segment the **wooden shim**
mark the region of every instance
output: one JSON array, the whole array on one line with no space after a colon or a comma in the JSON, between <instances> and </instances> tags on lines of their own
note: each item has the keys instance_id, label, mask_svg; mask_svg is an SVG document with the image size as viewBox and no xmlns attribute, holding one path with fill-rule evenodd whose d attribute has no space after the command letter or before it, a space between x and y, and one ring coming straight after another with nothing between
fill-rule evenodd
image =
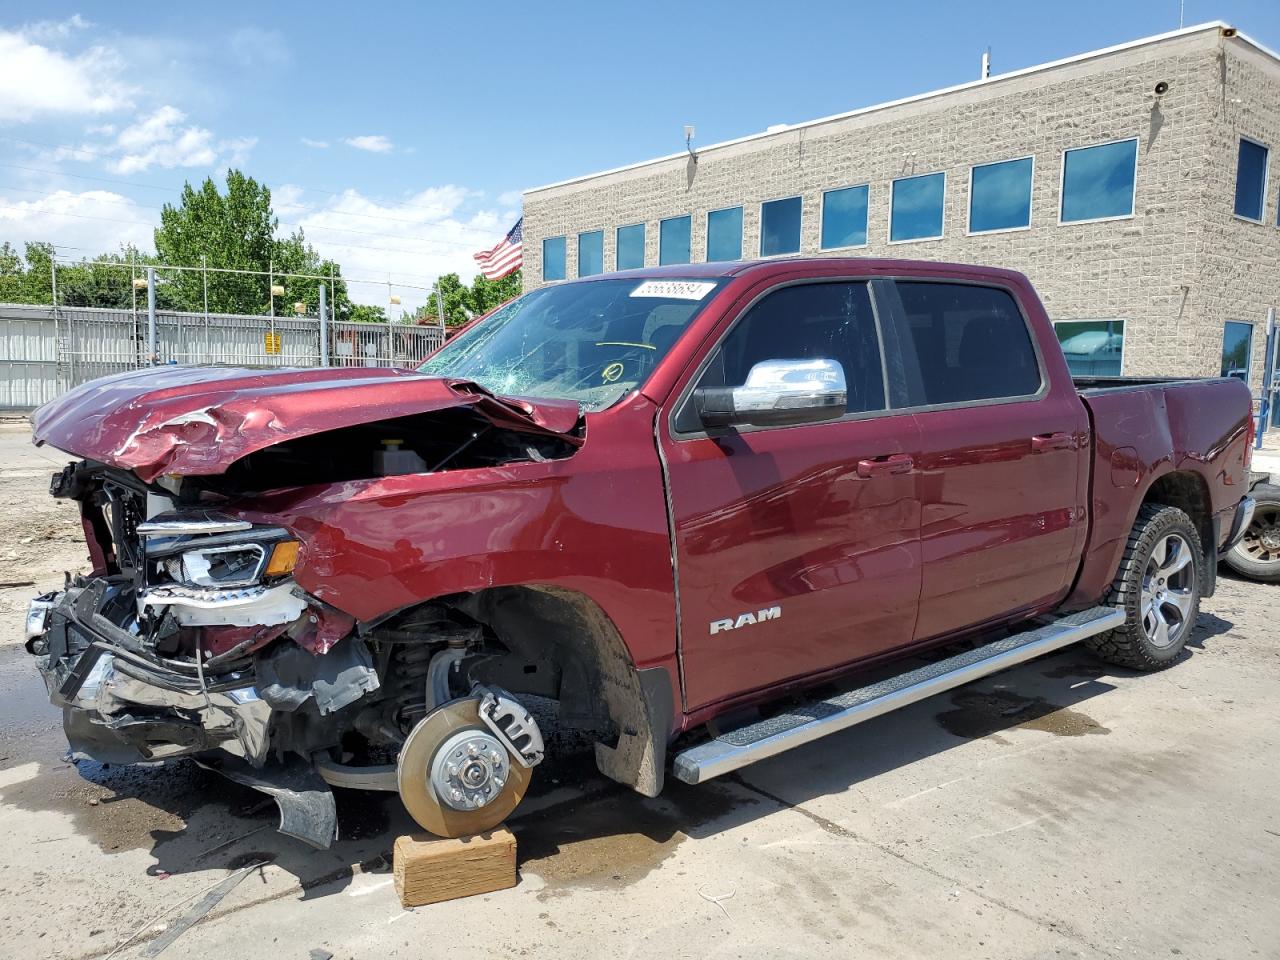
<instances>
[{"instance_id":1,"label":"wooden shim","mask_svg":"<svg viewBox=\"0 0 1280 960\"><path fill-rule=\"evenodd\" d=\"M395 887L404 907L414 907L513 887L516 883L516 838L503 824L486 833L457 839L438 838L429 834L406 835L396 838L393 854L393 870Z\"/></svg>"}]
</instances>

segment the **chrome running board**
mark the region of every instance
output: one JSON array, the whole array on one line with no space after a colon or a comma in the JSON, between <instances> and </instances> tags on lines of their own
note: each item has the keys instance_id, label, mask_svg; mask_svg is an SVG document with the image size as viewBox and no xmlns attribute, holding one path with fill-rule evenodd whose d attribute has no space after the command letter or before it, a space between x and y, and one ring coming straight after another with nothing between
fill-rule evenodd
<instances>
[{"instance_id":1,"label":"chrome running board","mask_svg":"<svg viewBox=\"0 0 1280 960\"><path fill-rule=\"evenodd\" d=\"M1100 606L1066 616L1049 624L978 647L949 658L822 700L799 705L769 718L725 732L679 753L673 760L673 775L684 783L697 784L806 743L1093 636L1123 626L1126 614L1117 608Z\"/></svg>"}]
</instances>

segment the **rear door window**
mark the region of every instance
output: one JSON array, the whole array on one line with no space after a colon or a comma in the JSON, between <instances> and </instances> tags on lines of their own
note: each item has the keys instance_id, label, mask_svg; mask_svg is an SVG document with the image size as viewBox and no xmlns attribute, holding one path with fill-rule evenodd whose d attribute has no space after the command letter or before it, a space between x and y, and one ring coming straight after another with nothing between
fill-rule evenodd
<instances>
[{"instance_id":1,"label":"rear door window","mask_svg":"<svg viewBox=\"0 0 1280 960\"><path fill-rule=\"evenodd\" d=\"M906 319L904 350L917 361L919 372L911 405L934 405L1025 397L1037 395L1042 383L1041 370L1027 324L1012 294L1001 288L959 283L898 281L896 286Z\"/></svg>"}]
</instances>

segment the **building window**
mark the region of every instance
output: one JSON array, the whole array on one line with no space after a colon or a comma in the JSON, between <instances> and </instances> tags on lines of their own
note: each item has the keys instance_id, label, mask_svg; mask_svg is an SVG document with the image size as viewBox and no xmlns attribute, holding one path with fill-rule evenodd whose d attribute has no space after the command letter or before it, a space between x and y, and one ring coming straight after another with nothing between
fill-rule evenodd
<instances>
[{"instance_id":1,"label":"building window","mask_svg":"<svg viewBox=\"0 0 1280 960\"><path fill-rule=\"evenodd\" d=\"M1054 329L1073 376L1120 376L1122 371L1124 328L1125 320L1055 321Z\"/></svg>"},{"instance_id":2,"label":"building window","mask_svg":"<svg viewBox=\"0 0 1280 960\"><path fill-rule=\"evenodd\" d=\"M1125 140L1064 151L1061 184L1060 223L1092 221L1129 217L1133 215L1135 194L1138 139Z\"/></svg>"},{"instance_id":3,"label":"building window","mask_svg":"<svg viewBox=\"0 0 1280 960\"><path fill-rule=\"evenodd\" d=\"M566 276L566 238L562 236L545 238L542 247L543 262L542 267L542 277L544 281L564 280Z\"/></svg>"},{"instance_id":4,"label":"building window","mask_svg":"<svg viewBox=\"0 0 1280 960\"><path fill-rule=\"evenodd\" d=\"M708 212L707 220L706 260L710 262L740 260L742 256L743 210L741 206Z\"/></svg>"},{"instance_id":5,"label":"building window","mask_svg":"<svg viewBox=\"0 0 1280 960\"><path fill-rule=\"evenodd\" d=\"M802 200L799 196L764 202L761 206L761 223L760 254L765 257L795 253L799 252L801 243Z\"/></svg>"},{"instance_id":6,"label":"building window","mask_svg":"<svg viewBox=\"0 0 1280 960\"><path fill-rule=\"evenodd\" d=\"M617 228L616 234L616 270L640 268L644 266L645 224L635 224Z\"/></svg>"},{"instance_id":7,"label":"building window","mask_svg":"<svg viewBox=\"0 0 1280 960\"><path fill-rule=\"evenodd\" d=\"M690 237L691 225L691 217L687 215L665 219L660 222L659 251L659 265L690 263L691 247Z\"/></svg>"},{"instance_id":8,"label":"building window","mask_svg":"<svg viewBox=\"0 0 1280 960\"><path fill-rule=\"evenodd\" d=\"M1249 380L1253 328L1253 324L1239 321L1225 321L1221 370L1221 376L1238 378L1247 384Z\"/></svg>"},{"instance_id":9,"label":"building window","mask_svg":"<svg viewBox=\"0 0 1280 960\"><path fill-rule=\"evenodd\" d=\"M1031 220L1032 183L1034 162L1031 156L1007 161L973 166L970 171L969 234L1029 228Z\"/></svg>"},{"instance_id":10,"label":"building window","mask_svg":"<svg viewBox=\"0 0 1280 960\"><path fill-rule=\"evenodd\" d=\"M578 265L577 274L579 278L603 273L603 231L597 231L578 233Z\"/></svg>"},{"instance_id":11,"label":"building window","mask_svg":"<svg viewBox=\"0 0 1280 960\"><path fill-rule=\"evenodd\" d=\"M935 173L894 180L892 184L890 224L890 242L899 242L941 238L943 234L943 218L945 191L945 173Z\"/></svg>"},{"instance_id":12,"label":"building window","mask_svg":"<svg viewBox=\"0 0 1280 960\"><path fill-rule=\"evenodd\" d=\"M1242 138L1239 145L1234 212L1237 217L1260 223L1263 219L1269 151L1267 147L1254 141Z\"/></svg>"},{"instance_id":13,"label":"building window","mask_svg":"<svg viewBox=\"0 0 1280 960\"><path fill-rule=\"evenodd\" d=\"M867 245L867 233L869 190L867 184L824 192L822 201L821 248L825 250Z\"/></svg>"}]
</instances>

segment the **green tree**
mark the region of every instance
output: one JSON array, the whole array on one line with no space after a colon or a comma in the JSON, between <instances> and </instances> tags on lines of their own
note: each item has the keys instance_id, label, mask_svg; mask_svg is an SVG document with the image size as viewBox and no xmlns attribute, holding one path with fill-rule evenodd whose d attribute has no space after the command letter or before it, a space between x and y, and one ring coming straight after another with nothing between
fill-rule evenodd
<instances>
[{"instance_id":1,"label":"green tree","mask_svg":"<svg viewBox=\"0 0 1280 960\"><path fill-rule=\"evenodd\" d=\"M388 322L386 311L382 306L359 304L351 304L344 319L358 322L375 322L384 323Z\"/></svg>"},{"instance_id":2,"label":"green tree","mask_svg":"<svg viewBox=\"0 0 1280 960\"><path fill-rule=\"evenodd\" d=\"M145 267L155 259L143 256L134 248L125 246L118 254L105 254L73 265L58 265L58 303L63 306L100 307L126 309L133 305L135 294L132 285L135 263L139 276L145 276ZM167 284L157 286L157 304L162 309L174 309L177 305L172 291ZM140 304L145 304L145 291L139 296Z\"/></svg>"},{"instance_id":3,"label":"green tree","mask_svg":"<svg viewBox=\"0 0 1280 960\"><path fill-rule=\"evenodd\" d=\"M473 309L479 315L489 311L521 294L523 288L521 271L517 271L497 281L489 280L482 275L475 276L472 288Z\"/></svg>"},{"instance_id":4,"label":"green tree","mask_svg":"<svg viewBox=\"0 0 1280 960\"><path fill-rule=\"evenodd\" d=\"M153 234L159 261L170 265L267 272L271 264L278 222L272 211L270 189L237 170L227 171L225 196L210 177L197 188L185 183L178 205L165 204L161 212L161 224ZM266 312L269 302L269 283L267 277L242 274L212 273L208 275L208 306L213 313ZM168 280L176 298L188 309L203 309L203 279L200 272L181 271Z\"/></svg>"},{"instance_id":5,"label":"green tree","mask_svg":"<svg viewBox=\"0 0 1280 960\"><path fill-rule=\"evenodd\" d=\"M489 280L482 275L476 275L470 288L464 284L456 273L442 275L437 282L437 287L443 297L446 326L453 327L464 325L473 318L484 314L521 293L522 287L521 272L516 272L496 281ZM437 323L437 295L433 291L425 305L415 312L412 318L415 322L429 324Z\"/></svg>"},{"instance_id":6,"label":"green tree","mask_svg":"<svg viewBox=\"0 0 1280 960\"><path fill-rule=\"evenodd\" d=\"M267 313L272 304L270 272L277 275L291 273L334 278L332 298L335 317L344 318L352 308L338 265L319 256L300 229L285 237L277 237L279 222L272 209L270 188L232 168L227 172L225 194L209 177L197 188L185 183L178 205L165 204L154 236L158 259L165 264L188 267L208 266L208 309L215 313ZM319 279L275 276L276 283L285 291L273 299L276 314L292 313L294 303L303 302L311 313L317 308ZM200 271L179 271L166 278L176 300L185 310L203 310L205 275ZM215 272L215 268L224 270L255 271L259 274Z\"/></svg>"}]
</instances>

